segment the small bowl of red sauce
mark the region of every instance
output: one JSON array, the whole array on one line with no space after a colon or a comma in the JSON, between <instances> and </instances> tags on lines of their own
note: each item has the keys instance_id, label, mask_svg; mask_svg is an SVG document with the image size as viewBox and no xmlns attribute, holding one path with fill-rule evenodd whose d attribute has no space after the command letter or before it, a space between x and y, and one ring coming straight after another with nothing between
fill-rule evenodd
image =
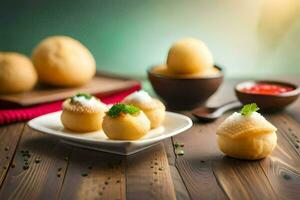
<instances>
[{"instance_id":1,"label":"small bowl of red sauce","mask_svg":"<svg viewBox=\"0 0 300 200\"><path fill-rule=\"evenodd\" d=\"M238 83L235 87L236 96L242 104L255 103L262 109L265 110L275 110L282 109L292 103L299 97L300 91L297 85L290 83L278 81L243 81L245 82Z\"/></svg>"}]
</instances>

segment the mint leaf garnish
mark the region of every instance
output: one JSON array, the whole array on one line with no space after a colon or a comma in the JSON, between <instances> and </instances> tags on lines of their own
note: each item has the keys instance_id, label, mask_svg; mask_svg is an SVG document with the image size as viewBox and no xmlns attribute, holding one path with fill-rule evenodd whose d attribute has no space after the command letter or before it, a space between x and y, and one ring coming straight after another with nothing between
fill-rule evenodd
<instances>
[{"instance_id":1,"label":"mint leaf garnish","mask_svg":"<svg viewBox=\"0 0 300 200\"><path fill-rule=\"evenodd\" d=\"M259 108L256 103L250 103L252 104L248 104L244 105L240 112L241 114L245 116L249 116L254 112L258 111L259 109Z\"/></svg>"},{"instance_id":2,"label":"mint leaf garnish","mask_svg":"<svg viewBox=\"0 0 300 200\"><path fill-rule=\"evenodd\" d=\"M122 104L116 104L112 106L109 110L107 114L111 117L117 117L122 113L126 114L127 113L132 115L137 113L140 112L140 109L132 105Z\"/></svg>"}]
</instances>

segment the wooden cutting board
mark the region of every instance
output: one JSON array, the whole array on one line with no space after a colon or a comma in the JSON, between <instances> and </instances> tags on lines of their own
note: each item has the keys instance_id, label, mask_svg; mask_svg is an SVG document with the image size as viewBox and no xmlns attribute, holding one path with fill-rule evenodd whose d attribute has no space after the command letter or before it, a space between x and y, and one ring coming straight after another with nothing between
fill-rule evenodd
<instances>
[{"instance_id":1,"label":"wooden cutting board","mask_svg":"<svg viewBox=\"0 0 300 200\"><path fill-rule=\"evenodd\" d=\"M127 89L128 89L139 83L131 79L113 75L106 74L101 72L97 72L96 76L89 82L83 86L78 87L66 88L53 87L42 85L37 85L33 90L24 93L16 94L0 95L0 101L5 102L16 104L23 106L31 106L31 105L61 100L74 95L79 92L83 92L100 95L106 95Z\"/></svg>"}]
</instances>

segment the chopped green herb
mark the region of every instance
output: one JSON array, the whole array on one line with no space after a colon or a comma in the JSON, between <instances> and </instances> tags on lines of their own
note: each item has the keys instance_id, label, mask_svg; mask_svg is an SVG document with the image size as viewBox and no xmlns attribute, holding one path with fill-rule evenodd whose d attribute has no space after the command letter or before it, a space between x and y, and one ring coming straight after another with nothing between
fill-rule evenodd
<instances>
[{"instance_id":1,"label":"chopped green herb","mask_svg":"<svg viewBox=\"0 0 300 200\"><path fill-rule=\"evenodd\" d=\"M179 143L177 142L175 142L174 145L175 149L176 148L180 147Z\"/></svg>"},{"instance_id":2,"label":"chopped green herb","mask_svg":"<svg viewBox=\"0 0 300 200\"><path fill-rule=\"evenodd\" d=\"M80 174L84 177L89 176L87 175L89 174L85 173Z\"/></svg>"},{"instance_id":3,"label":"chopped green herb","mask_svg":"<svg viewBox=\"0 0 300 200\"><path fill-rule=\"evenodd\" d=\"M30 167L28 165L24 165L23 168L23 170L26 170Z\"/></svg>"},{"instance_id":4,"label":"chopped green herb","mask_svg":"<svg viewBox=\"0 0 300 200\"><path fill-rule=\"evenodd\" d=\"M258 111L259 109L259 108L256 103L250 103L252 104L248 104L244 105L240 112L241 114L245 116L249 116L254 112Z\"/></svg>"},{"instance_id":5,"label":"chopped green herb","mask_svg":"<svg viewBox=\"0 0 300 200\"><path fill-rule=\"evenodd\" d=\"M182 156L185 154L183 149L177 149L175 152L177 155Z\"/></svg>"},{"instance_id":6,"label":"chopped green herb","mask_svg":"<svg viewBox=\"0 0 300 200\"><path fill-rule=\"evenodd\" d=\"M140 112L140 109L132 105L122 104L116 104L112 106L108 112L108 115L111 117L117 117L122 113L127 114L125 113L132 114L130 115L136 114Z\"/></svg>"},{"instance_id":7,"label":"chopped green herb","mask_svg":"<svg viewBox=\"0 0 300 200\"><path fill-rule=\"evenodd\" d=\"M184 147L184 143L175 142L174 144L174 148Z\"/></svg>"},{"instance_id":8,"label":"chopped green herb","mask_svg":"<svg viewBox=\"0 0 300 200\"><path fill-rule=\"evenodd\" d=\"M41 162L41 159L40 158L36 158L35 160L35 164L36 162L37 164Z\"/></svg>"}]
</instances>

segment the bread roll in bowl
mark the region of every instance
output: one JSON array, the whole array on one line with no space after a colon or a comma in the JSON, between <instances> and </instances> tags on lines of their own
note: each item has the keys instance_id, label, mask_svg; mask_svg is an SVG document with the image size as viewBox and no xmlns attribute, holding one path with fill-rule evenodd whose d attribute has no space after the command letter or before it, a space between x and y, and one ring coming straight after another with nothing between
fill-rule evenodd
<instances>
[{"instance_id":1,"label":"bread roll in bowl","mask_svg":"<svg viewBox=\"0 0 300 200\"><path fill-rule=\"evenodd\" d=\"M78 41L72 38L65 36L52 36L41 41L34 50L32 55L32 59L38 73L39 79L42 82L50 85L59 86L77 86L82 85L89 81L95 74L96 70L96 64L95 60L89 50L83 45Z\"/></svg>"},{"instance_id":2,"label":"bread roll in bowl","mask_svg":"<svg viewBox=\"0 0 300 200\"><path fill-rule=\"evenodd\" d=\"M173 73L178 74L192 74L205 72L214 66L213 57L211 53L205 44L201 41L194 38L188 38L177 41L173 44L170 49L168 53L167 62L168 70Z\"/></svg>"},{"instance_id":3,"label":"bread roll in bowl","mask_svg":"<svg viewBox=\"0 0 300 200\"><path fill-rule=\"evenodd\" d=\"M235 113L229 117L218 127L217 132L217 140L220 150L229 156L234 158L243 159L254 160L263 158L269 155L273 151L277 144L276 128L263 117L263 116L256 112L255 112L248 116L244 116L240 113Z\"/></svg>"},{"instance_id":4,"label":"bread roll in bowl","mask_svg":"<svg viewBox=\"0 0 300 200\"><path fill-rule=\"evenodd\" d=\"M18 53L8 52L0 52L0 93L2 94L13 93L18 93L28 91L32 89L35 85L37 81L37 74L35 69L30 59L23 55Z\"/></svg>"},{"instance_id":5,"label":"bread roll in bowl","mask_svg":"<svg viewBox=\"0 0 300 200\"><path fill-rule=\"evenodd\" d=\"M138 110L134 111L134 113L130 113L126 111L126 109L121 108L123 105L127 107L129 105L121 104L115 104L110 110L104 118L103 123L103 130L107 137L114 140L136 140L146 135L150 129L150 122L149 120L143 112L144 111ZM114 110L115 108L119 109L118 114L116 115L112 115L110 111ZM129 106L132 107L134 106Z\"/></svg>"},{"instance_id":6,"label":"bread roll in bowl","mask_svg":"<svg viewBox=\"0 0 300 200\"><path fill-rule=\"evenodd\" d=\"M63 110L61 116L61 120L64 127L68 129L79 133L82 132L88 132L100 130L102 129L102 124L104 115L107 110L106 106L94 97L91 97L94 99L89 99L85 100L81 99L77 100L73 98L68 99L64 101L63 106Z\"/></svg>"}]
</instances>

